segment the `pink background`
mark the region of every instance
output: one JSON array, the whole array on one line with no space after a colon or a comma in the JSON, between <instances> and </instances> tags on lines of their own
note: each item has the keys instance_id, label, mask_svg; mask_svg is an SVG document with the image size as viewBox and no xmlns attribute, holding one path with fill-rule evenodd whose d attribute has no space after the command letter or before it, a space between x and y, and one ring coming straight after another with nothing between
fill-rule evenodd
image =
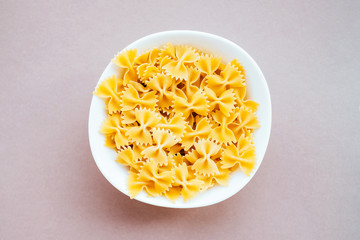
<instances>
[{"instance_id":1,"label":"pink background","mask_svg":"<svg viewBox=\"0 0 360 240\"><path fill-rule=\"evenodd\" d=\"M0 3L0 37L1 103L0 188L0 239L267 239L360 239L360 234L360 82L359 78L360 68L360 1L355 1L194 1L90 1L2 1ZM189 29L214 33L234 41L248 51L262 69L269 85L273 103L273 128L269 147L262 165L253 180L239 193L224 202L205 208L182 210L159 208L131 200L110 185L97 168L90 152L87 131L88 111L93 89L106 65L115 53L133 41L150 33L174 29Z\"/></svg>"}]
</instances>

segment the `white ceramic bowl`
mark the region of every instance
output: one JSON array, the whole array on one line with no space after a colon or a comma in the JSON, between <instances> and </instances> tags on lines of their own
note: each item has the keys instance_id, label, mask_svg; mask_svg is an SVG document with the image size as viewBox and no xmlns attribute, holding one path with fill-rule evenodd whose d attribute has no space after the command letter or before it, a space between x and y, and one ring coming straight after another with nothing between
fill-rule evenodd
<instances>
[{"instance_id":1,"label":"white ceramic bowl","mask_svg":"<svg viewBox=\"0 0 360 240\"><path fill-rule=\"evenodd\" d=\"M182 44L186 44L205 51L222 57L223 61L228 62L235 58L239 60L245 68L247 77L247 86L248 96L260 104L257 114L261 127L254 133L254 139L257 155L257 162L254 170L249 178L239 170L232 173L228 186L217 186L210 189L199 194L194 198L186 202L180 198L175 204L163 197L149 197L142 191L135 199L142 202L158 206L174 208L190 208L208 206L222 201L232 196L240 190L249 182L256 172L260 165L264 156L268 144L271 127L271 102L268 87L265 79L260 69L253 59L240 47L231 41L215 35L196 31L182 31L169 31L152 34L142 38L128 45L125 49L138 48L138 53L170 43L174 45ZM92 153L98 167L107 180L117 189L127 195L128 195L127 185L128 169L125 167L115 162L116 155L115 151L104 146L105 137L99 133L100 126L107 116L104 109L104 102L96 96L93 96L90 109L89 120L89 139ZM98 84L106 78L116 74L114 65L110 62L99 79Z\"/></svg>"}]
</instances>

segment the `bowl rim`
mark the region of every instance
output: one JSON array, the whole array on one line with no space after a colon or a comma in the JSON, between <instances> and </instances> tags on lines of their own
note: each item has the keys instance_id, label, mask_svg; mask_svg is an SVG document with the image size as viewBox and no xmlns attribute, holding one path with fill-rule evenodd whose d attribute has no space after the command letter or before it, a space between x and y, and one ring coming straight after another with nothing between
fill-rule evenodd
<instances>
[{"instance_id":1,"label":"bowl rim","mask_svg":"<svg viewBox=\"0 0 360 240\"><path fill-rule=\"evenodd\" d=\"M255 68L260 77L260 79L266 93L266 102L268 102L267 115L268 116L267 123L268 128L264 130L266 136L263 155L261 159L257 158L258 167L256 167L251 175L243 186L220 199L204 204L195 204L187 206L186 202L182 205L174 204L168 200L169 204L162 204L155 201L153 197L135 197L134 199L141 202L156 206L170 208L192 208L203 207L213 205L228 199L237 193L247 185L251 180L259 168L262 162L266 152L270 138L272 121L272 108L270 92L267 82L260 68L253 58L241 47L230 40L217 35L205 32L190 30L171 30L169 31L163 31L150 34L136 40L125 47L121 50L119 52L132 48L133 45L137 45L139 42L146 41L149 39L160 36L184 34L195 34L201 37L210 37L223 42L229 45L233 48L236 48L242 52L244 56L248 59ZM94 137L91 125L92 125L92 111L94 104L94 100L96 96L92 95L92 98L89 111L88 128L89 142L92 155L99 170L111 185L124 194L129 196L128 192L125 192L117 187L114 181L105 172L100 160L95 157ZM103 77L103 76L111 65L111 59L110 62L106 67L98 80L96 87L99 84Z\"/></svg>"}]
</instances>

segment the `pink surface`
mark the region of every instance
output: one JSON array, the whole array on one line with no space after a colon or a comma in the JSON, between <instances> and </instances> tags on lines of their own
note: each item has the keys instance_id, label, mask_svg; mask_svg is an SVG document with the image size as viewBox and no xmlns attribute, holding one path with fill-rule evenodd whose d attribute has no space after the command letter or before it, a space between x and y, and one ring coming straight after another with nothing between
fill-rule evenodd
<instances>
[{"instance_id":1,"label":"pink surface","mask_svg":"<svg viewBox=\"0 0 360 240\"><path fill-rule=\"evenodd\" d=\"M0 239L247 239L360 239L360 196L359 192L360 172L360 83L359 79L360 53L360 5L358 1L231 1L227 4L216 1L190 1L186 3L142 1L94 1L90 3L79 1L1 1L0 5L1 135L0 155L2 165L0 169ZM260 65L268 82L273 102L273 127L269 148L261 167L251 182L235 196L219 204L205 208L184 210L159 208L131 200L111 186L97 169L90 152L87 133L87 119L92 90L113 54L135 40L150 33L173 29L188 29L209 32L228 38L243 47Z\"/></svg>"}]
</instances>

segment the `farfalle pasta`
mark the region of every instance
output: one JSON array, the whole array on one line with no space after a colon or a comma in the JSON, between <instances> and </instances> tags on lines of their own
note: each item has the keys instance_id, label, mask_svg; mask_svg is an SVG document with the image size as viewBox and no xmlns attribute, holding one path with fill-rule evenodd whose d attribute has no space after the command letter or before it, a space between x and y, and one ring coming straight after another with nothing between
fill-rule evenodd
<instances>
[{"instance_id":1,"label":"farfalle pasta","mask_svg":"<svg viewBox=\"0 0 360 240\"><path fill-rule=\"evenodd\" d=\"M154 48L139 55L137 49L126 50L116 55L112 61L118 73L106 79L99 84L93 93L104 100L107 117L99 131L105 136L105 145L117 151L116 162L128 168L130 173L126 184L131 198L135 197L143 190L150 196L163 196L174 202L180 197L185 201L194 197L199 193L217 185L227 185L231 173L237 169L249 177L256 164L256 151L253 139L254 131L260 127L256 114L258 103L246 97L246 77L244 68L236 58L227 64L222 59L189 46L167 44L158 48Z\"/></svg>"}]
</instances>

